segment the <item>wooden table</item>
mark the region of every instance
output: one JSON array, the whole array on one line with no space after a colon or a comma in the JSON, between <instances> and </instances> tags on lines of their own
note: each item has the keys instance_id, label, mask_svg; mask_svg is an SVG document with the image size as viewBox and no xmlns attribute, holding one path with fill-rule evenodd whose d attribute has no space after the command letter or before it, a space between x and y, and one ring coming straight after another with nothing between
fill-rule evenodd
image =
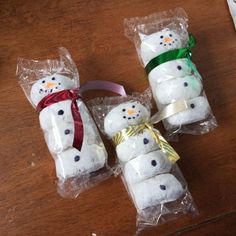
<instances>
[{"instance_id":1,"label":"wooden table","mask_svg":"<svg viewBox=\"0 0 236 236\"><path fill-rule=\"evenodd\" d=\"M1 127L0 150L0 236L55 235L91 236L93 232L98 236L120 236L133 235L135 228L136 212L120 179L113 177L94 188L84 193L76 200L63 199L56 193L54 164L45 144L42 133L39 127L38 116L26 99L16 79L15 72L18 57L37 59L57 58L57 47L64 46L70 51L79 69L82 83L92 79L101 79L110 80L124 84L128 92L144 90L148 85L144 71L139 62L133 44L123 35L123 19L127 17L147 15L155 11L160 11L181 6L188 12L190 31L194 33L198 41L197 47L193 51L193 58L204 78L205 91L220 126L212 132L201 136L181 135L179 143L172 143L180 155L179 165L189 185L190 190L198 207L200 215L195 218L187 216L160 226L145 231L140 235L235 235L236 207L236 167L235 163L236 143L236 74L235 51L236 47L235 30L225 1L201 0L183 1L132 0L96 1L60 0L56 1L2 0L0 4L0 120ZM111 144L107 144L111 159L115 157Z\"/></svg>"}]
</instances>

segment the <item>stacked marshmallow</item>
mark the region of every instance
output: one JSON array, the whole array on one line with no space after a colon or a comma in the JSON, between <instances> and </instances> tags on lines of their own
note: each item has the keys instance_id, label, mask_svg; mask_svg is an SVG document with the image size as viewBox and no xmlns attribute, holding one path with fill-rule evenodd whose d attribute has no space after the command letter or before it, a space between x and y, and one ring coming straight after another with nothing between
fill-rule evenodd
<instances>
[{"instance_id":1,"label":"stacked marshmallow","mask_svg":"<svg viewBox=\"0 0 236 236\"><path fill-rule=\"evenodd\" d=\"M195 67L189 60L184 58L185 59L178 59L169 61L159 65L151 71L148 75L154 98L156 101L158 108L161 109L165 106L180 99L185 99L190 107L186 110L176 114L167 119L167 122L172 126L179 126L188 124L206 119L211 111L206 97L202 95L202 89L201 77L194 67ZM181 48L186 46L178 33L172 30L166 28L158 32L148 35L140 34L141 42L140 51L140 55L145 67L150 61L150 60L161 54L170 50Z\"/></svg>"},{"instance_id":2,"label":"stacked marshmallow","mask_svg":"<svg viewBox=\"0 0 236 236\"><path fill-rule=\"evenodd\" d=\"M102 142L97 129L84 103L78 98L77 105L83 122L84 136L82 147L80 151L73 147L74 135L74 122L71 110L71 100L60 101L44 108L39 114L40 125L44 132L46 142L50 151L55 159L57 177L60 179L64 179L78 176L90 173L104 167L106 161L107 155L105 148ZM53 93L68 89L72 89L75 87L74 83L70 78L57 74L53 74L53 75L45 77L37 81L32 87L30 96L32 101L35 106L46 96Z\"/></svg>"},{"instance_id":3,"label":"stacked marshmallow","mask_svg":"<svg viewBox=\"0 0 236 236\"><path fill-rule=\"evenodd\" d=\"M126 137L125 140L116 146L117 155L122 167L125 181L129 191L138 209L142 210L148 207L154 206L176 200L184 193L184 189L178 180L170 173L172 166L172 164L167 157L161 150L148 129L144 129L143 132L137 135ZM146 107L136 101L130 101L119 105L112 109L106 116L104 120L104 129L106 134L111 138L120 131L132 125L137 125L149 120L150 118L150 113Z\"/></svg>"}]
</instances>

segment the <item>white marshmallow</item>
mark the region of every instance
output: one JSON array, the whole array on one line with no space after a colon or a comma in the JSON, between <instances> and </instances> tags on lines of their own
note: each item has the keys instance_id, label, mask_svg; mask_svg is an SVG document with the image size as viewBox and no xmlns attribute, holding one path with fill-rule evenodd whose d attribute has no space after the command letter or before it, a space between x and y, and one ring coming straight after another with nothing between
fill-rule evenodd
<instances>
[{"instance_id":1,"label":"white marshmallow","mask_svg":"<svg viewBox=\"0 0 236 236\"><path fill-rule=\"evenodd\" d=\"M110 137L112 137L117 133L123 129L129 127L129 126L139 124L145 122L143 121L147 121L150 116L150 111L145 107L143 105L136 101L129 101L131 102L123 103L121 104L112 109L106 116L104 120L104 129L106 133Z\"/></svg>"},{"instance_id":2,"label":"white marshmallow","mask_svg":"<svg viewBox=\"0 0 236 236\"><path fill-rule=\"evenodd\" d=\"M61 179L65 179L71 177L78 176L93 172L101 168L105 165L106 157L106 153L103 146L93 145L86 145L82 148L81 152L74 148L67 149L67 150L58 155L55 161L57 177Z\"/></svg>"},{"instance_id":3,"label":"white marshmallow","mask_svg":"<svg viewBox=\"0 0 236 236\"><path fill-rule=\"evenodd\" d=\"M179 181L171 174L160 174L162 175L157 175L157 176L135 184L131 185L128 186L130 190L137 207L140 210L153 206L160 204L177 200L184 193L184 189L183 188Z\"/></svg>"},{"instance_id":4,"label":"white marshmallow","mask_svg":"<svg viewBox=\"0 0 236 236\"><path fill-rule=\"evenodd\" d=\"M166 81L170 79L178 78L181 77L185 77L185 76L194 74L200 81L201 79L201 77L198 72L197 74L196 72L193 68L189 66L189 63L187 58L182 58L184 59L178 59L170 61L163 63L156 67L149 73L148 77L151 84L154 83L158 84L158 83ZM192 62L192 66L196 66L193 64Z\"/></svg>"},{"instance_id":5,"label":"white marshmallow","mask_svg":"<svg viewBox=\"0 0 236 236\"><path fill-rule=\"evenodd\" d=\"M146 129L143 131L144 132L134 136L131 136L123 142L121 143L116 146L116 150L117 156L121 162L126 162L140 155L159 149L159 147L148 129Z\"/></svg>"},{"instance_id":6,"label":"white marshmallow","mask_svg":"<svg viewBox=\"0 0 236 236\"><path fill-rule=\"evenodd\" d=\"M145 66L150 60L159 55L169 50L180 48L182 47L182 44L180 36L174 31L166 28L161 31L148 35L140 34L141 42L140 55Z\"/></svg>"},{"instance_id":7,"label":"white marshmallow","mask_svg":"<svg viewBox=\"0 0 236 236\"><path fill-rule=\"evenodd\" d=\"M190 99L199 96L202 90L202 83L196 77L192 75L193 76L178 77L180 78L173 79L163 82L162 82L157 85L155 93L157 101L161 104L169 104L180 99Z\"/></svg>"},{"instance_id":8,"label":"white marshmallow","mask_svg":"<svg viewBox=\"0 0 236 236\"><path fill-rule=\"evenodd\" d=\"M70 109L71 101L65 101L65 105L62 101L64 111L65 111L63 115L58 115L57 110L60 109L60 104L56 103L49 106L51 108L48 113L48 118L50 117L51 119L45 121L49 129L44 131L46 140L49 150L53 153L59 153L65 150L73 145L74 137L74 119L71 123L66 121L67 118L72 118ZM85 145L100 144L102 143L99 133L96 126L85 105L81 100L77 100L77 104L79 109L83 124L83 132L84 130L83 142ZM43 124L44 120L40 120L42 126ZM66 103L68 106L66 109ZM56 109L53 108L56 107Z\"/></svg>"},{"instance_id":9,"label":"white marshmallow","mask_svg":"<svg viewBox=\"0 0 236 236\"><path fill-rule=\"evenodd\" d=\"M73 81L69 78L59 74L52 74L54 75L47 76L35 82L32 87L30 96L31 100L36 107L38 104L42 99L43 98L49 94L61 91L67 89L71 89L75 87L75 85Z\"/></svg>"},{"instance_id":10,"label":"white marshmallow","mask_svg":"<svg viewBox=\"0 0 236 236\"><path fill-rule=\"evenodd\" d=\"M208 102L206 98L202 96L200 96L193 99L187 101L187 103L189 106L190 107L186 110L178 113L166 119L169 124L173 126L176 126L188 124L199 121L204 120L209 115L210 111L209 103Z\"/></svg>"},{"instance_id":11,"label":"white marshmallow","mask_svg":"<svg viewBox=\"0 0 236 236\"><path fill-rule=\"evenodd\" d=\"M124 168L124 175L126 180L128 184L133 184L149 178L154 176L158 174L161 174L169 172L171 170L172 164L163 152L159 150L157 150L144 155L141 155L133 159L127 163L126 164Z\"/></svg>"},{"instance_id":12,"label":"white marshmallow","mask_svg":"<svg viewBox=\"0 0 236 236\"><path fill-rule=\"evenodd\" d=\"M51 105L45 108L41 111L39 115L40 125L43 130L48 131L54 127L59 125L63 122L68 123L72 123L73 121L73 117L71 111L71 100L65 100L67 101L62 101Z\"/></svg>"},{"instance_id":13,"label":"white marshmallow","mask_svg":"<svg viewBox=\"0 0 236 236\"><path fill-rule=\"evenodd\" d=\"M64 122L59 125L57 124L54 126L52 128L49 132L45 131L45 138L50 152L55 153L59 153L66 149L70 147L72 147L74 138L74 123L64 123Z\"/></svg>"}]
</instances>

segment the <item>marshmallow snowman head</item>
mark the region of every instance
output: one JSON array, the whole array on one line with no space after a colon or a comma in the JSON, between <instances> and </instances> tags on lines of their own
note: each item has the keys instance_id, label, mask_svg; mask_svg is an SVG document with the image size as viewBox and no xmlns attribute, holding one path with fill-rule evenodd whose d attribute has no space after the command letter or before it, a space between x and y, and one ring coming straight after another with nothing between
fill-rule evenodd
<instances>
[{"instance_id":1,"label":"marshmallow snowman head","mask_svg":"<svg viewBox=\"0 0 236 236\"><path fill-rule=\"evenodd\" d=\"M141 49L140 47L141 52L140 52L142 60L145 66L150 60L159 55L170 50L171 50L183 47L182 46L180 35L178 34L174 31L167 28L164 29L158 32L154 33L150 35L145 35L140 33L139 35L141 39Z\"/></svg>"},{"instance_id":2,"label":"marshmallow snowman head","mask_svg":"<svg viewBox=\"0 0 236 236\"><path fill-rule=\"evenodd\" d=\"M144 106L140 103L136 101L128 101L130 102L123 103L117 106L110 111L106 116L104 120L104 127L105 133L111 137L112 137L117 133L123 129L128 127L132 125L137 125L144 122L149 120L150 116L150 111Z\"/></svg>"},{"instance_id":3,"label":"marshmallow snowman head","mask_svg":"<svg viewBox=\"0 0 236 236\"><path fill-rule=\"evenodd\" d=\"M65 76L58 74L52 74L54 75L46 76L39 80L32 86L30 96L31 100L35 106L45 97L50 94L64 90L74 88L75 86L74 82L69 78Z\"/></svg>"}]
</instances>

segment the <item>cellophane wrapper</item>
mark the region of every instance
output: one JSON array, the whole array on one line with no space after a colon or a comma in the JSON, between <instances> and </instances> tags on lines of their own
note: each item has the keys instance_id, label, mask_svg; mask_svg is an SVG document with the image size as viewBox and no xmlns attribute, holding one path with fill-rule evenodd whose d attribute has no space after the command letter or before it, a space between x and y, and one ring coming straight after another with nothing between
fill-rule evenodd
<instances>
[{"instance_id":1,"label":"cellophane wrapper","mask_svg":"<svg viewBox=\"0 0 236 236\"><path fill-rule=\"evenodd\" d=\"M151 87L153 96L157 105L158 110L162 110L166 106L180 99L185 99L189 107L187 110L176 114L163 120L163 124L167 132L166 136L170 138L177 133L184 133L198 135L206 133L214 129L218 125L209 104L205 93L203 89L203 80L192 61L187 58L168 61L155 67L148 75L149 82ZM143 67L144 67L154 58L164 52L174 49L187 47L189 38L188 29L188 18L186 13L181 7L176 9L152 14L147 16L130 18L124 20L125 33L126 37L134 43L138 56Z\"/></svg>"},{"instance_id":2,"label":"cellophane wrapper","mask_svg":"<svg viewBox=\"0 0 236 236\"><path fill-rule=\"evenodd\" d=\"M136 171L137 178L142 178L146 175L149 177L143 181L145 181L159 175L155 175L155 169L153 172L153 166L150 166L150 154L153 153L153 159L159 159L154 153L161 149L151 148L147 154L140 144L140 142L128 142L127 149L128 155L121 157L121 153L119 149L120 144L116 146L117 159L121 172L121 177L129 195L133 202L137 210L136 225L137 225L136 234L138 233L147 227L158 225L180 217L185 214L189 214L192 216L198 214L198 211L190 192L189 192L187 183L182 174L177 164L176 163L172 164L171 168L168 173L174 176L182 186L183 190L182 195L176 200L159 204L154 204L149 207L142 209L137 205L134 194L132 191L132 184L127 176L127 165L132 169ZM125 97L120 96L118 97L98 97L87 102L89 108L92 113L97 125L103 134L109 139L112 138L105 132L104 125L104 121L108 113L114 108L121 104L133 101L141 103L150 113L151 107L151 90L147 89L144 93L134 93ZM151 194L152 190L159 187L157 184L152 186L152 189L149 188L150 192L144 192L140 191L140 196L142 195ZM151 117L147 117L146 121L147 123ZM163 153L164 158L168 158ZM145 168L147 172L144 171Z\"/></svg>"},{"instance_id":3,"label":"cellophane wrapper","mask_svg":"<svg viewBox=\"0 0 236 236\"><path fill-rule=\"evenodd\" d=\"M106 179L113 173L107 162L107 153L94 121L80 96L76 101L79 112L82 120L84 136L81 149L79 150L73 147L74 134L75 130L71 107L71 100L59 101L46 107L40 111L39 116L40 125L43 131L46 143L53 158L55 163L57 179L57 189L59 194L63 197L76 198L80 193ZM63 86L69 85L69 89L79 89L79 75L76 66L66 48L59 48L59 59L49 59L40 61L34 60L30 60L19 58L17 66L17 73L18 81L27 98L35 109L36 105L33 99L36 95L33 89L36 83L43 83L39 92L43 92L46 82L49 87L56 83L56 88L63 92ZM53 78L53 81L48 82L46 81Z\"/></svg>"}]
</instances>

